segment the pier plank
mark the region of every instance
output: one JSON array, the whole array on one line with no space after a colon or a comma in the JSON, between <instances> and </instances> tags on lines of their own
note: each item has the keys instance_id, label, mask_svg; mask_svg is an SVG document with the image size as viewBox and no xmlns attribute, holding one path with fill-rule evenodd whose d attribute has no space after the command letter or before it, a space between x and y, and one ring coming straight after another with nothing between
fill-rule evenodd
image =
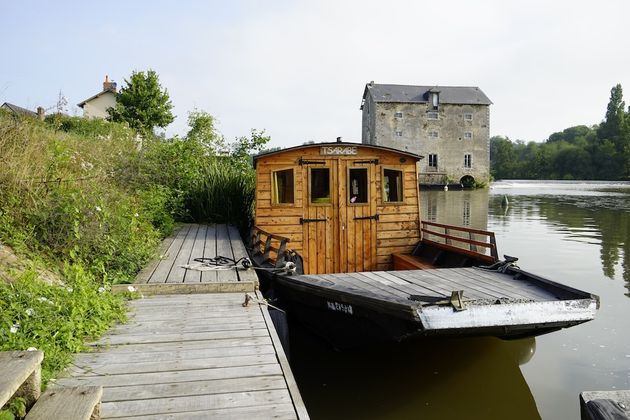
<instances>
[{"instance_id":1,"label":"pier plank","mask_svg":"<svg viewBox=\"0 0 630 420\"><path fill-rule=\"evenodd\" d=\"M192 224L174 261L173 266L166 280L167 283L183 283L188 270L182 267L182 265L186 265L190 263L195 240L199 227L197 224Z\"/></svg>"},{"instance_id":2,"label":"pier plank","mask_svg":"<svg viewBox=\"0 0 630 420\"><path fill-rule=\"evenodd\" d=\"M175 261L175 260L179 253L191 227L191 225L182 225L176 233L173 241L165 254L148 281L148 283L164 283L167 279Z\"/></svg>"},{"instance_id":3,"label":"pier plank","mask_svg":"<svg viewBox=\"0 0 630 420\"><path fill-rule=\"evenodd\" d=\"M102 418L252 418L274 418L309 419L285 356L265 307L252 302L243 308L244 293L169 295L154 296L130 302L131 315L128 324L114 327L107 336L93 344L96 351L77 355L72 367L67 371L68 377L57 380L57 386L103 386L103 397L101 407Z\"/></svg>"}]
</instances>

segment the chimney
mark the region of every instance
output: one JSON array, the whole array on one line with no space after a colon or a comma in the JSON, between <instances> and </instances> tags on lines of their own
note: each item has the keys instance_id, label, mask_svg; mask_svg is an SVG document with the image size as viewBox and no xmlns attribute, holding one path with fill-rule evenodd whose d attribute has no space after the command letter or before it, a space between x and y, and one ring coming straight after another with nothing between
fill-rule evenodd
<instances>
[{"instance_id":1,"label":"chimney","mask_svg":"<svg viewBox=\"0 0 630 420\"><path fill-rule=\"evenodd\" d=\"M116 82L112 81L109 80L108 75L105 76L105 80L103 83L103 91L111 91L116 92L117 88L117 86Z\"/></svg>"},{"instance_id":2,"label":"chimney","mask_svg":"<svg viewBox=\"0 0 630 420\"><path fill-rule=\"evenodd\" d=\"M39 106L38 108L37 106L37 115L38 119L43 121L45 117L45 110L43 107Z\"/></svg>"},{"instance_id":3,"label":"chimney","mask_svg":"<svg viewBox=\"0 0 630 420\"><path fill-rule=\"evenodd\" d=\"M341 137L337 137L336 140L337 143L341 143L342 142L342 138Z\"/></svg>"}]
</instances>

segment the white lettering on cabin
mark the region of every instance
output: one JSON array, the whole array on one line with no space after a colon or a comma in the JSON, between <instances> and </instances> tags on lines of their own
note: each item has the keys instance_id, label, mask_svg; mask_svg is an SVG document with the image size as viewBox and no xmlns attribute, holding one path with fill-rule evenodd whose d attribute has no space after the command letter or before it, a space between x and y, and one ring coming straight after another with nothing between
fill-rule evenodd
<instances>
[{"instance_id":1,"label":"white lettering on cabin","mask_svg":"<svg viewBox=\"0 0 630 420\"><path fill-rule=\"evenodd\" d=\"M353 314L353 308L350 304L346 304L335 302L327 301L327 308L333 311L342 312L351 315Z\"/></svg>"},{"instance_id":2,"label":"white lettering on cabin","mask_svg":"<svg viewBox=\"0 0 630 420\"><path fill-rule=\"evenodd\" d=\"M338 146L322 146L320 149L320 155L357 155L359 149L355 146L348 146L344 147Z\"/></svg>"}]
</instances>

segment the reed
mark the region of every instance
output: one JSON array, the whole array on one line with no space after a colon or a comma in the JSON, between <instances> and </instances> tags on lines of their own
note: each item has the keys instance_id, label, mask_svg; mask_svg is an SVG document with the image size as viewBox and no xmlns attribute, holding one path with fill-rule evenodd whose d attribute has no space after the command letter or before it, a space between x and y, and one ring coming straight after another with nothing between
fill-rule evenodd
<instances>
[{"instance_id":1,"label":"reed","mask_svg":"<svg viewBox=\"0 0 630 420\"><path fill-rule=\"evenodd\" d=\"M228 223L237 226L243 233L250 227L253 219L255 180L255 172L250 168L243 165L236 164L233 159L226 157L208 157L201 170L201 177L194 185L186 201L186 205L193 219L200 222Z\"/></svg>"}]
</instances>

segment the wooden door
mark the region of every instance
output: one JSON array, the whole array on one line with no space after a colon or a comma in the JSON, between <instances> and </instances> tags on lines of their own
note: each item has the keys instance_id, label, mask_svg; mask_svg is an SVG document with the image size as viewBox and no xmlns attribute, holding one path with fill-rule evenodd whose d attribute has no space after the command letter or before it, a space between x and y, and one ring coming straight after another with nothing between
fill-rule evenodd
<instances>
[{"instance_id":1,"label":"wooden door","mask_svg":"<svg viewBox=\"0 0 630 420\"><path fill-rule=\"evenodd\" d=\"M304 211L301 219L303 236L303 246L304 270L305 274L317 274L338 272L339 252L337 227L338 223L338 167L336 159L322 159L312 160L302 159L302 177L306 182L307 187L303 189L303 195Z\"/></svg>"},{"instance_id":2,"label":"wooden door","mask_svg":"<svg viewBox=\"0 0 630 420\"><path fill-rule=\"evenodd\" d=\"M338 165L339 181L339 192L338 196L339 204L339 233L340 239L339 260L339 272L356 272L376 270L377 265L376 246L376 226L378 217L377 212L376 166L375 159L356 159L340 160Z\"/></svg>"}]
</instances>

